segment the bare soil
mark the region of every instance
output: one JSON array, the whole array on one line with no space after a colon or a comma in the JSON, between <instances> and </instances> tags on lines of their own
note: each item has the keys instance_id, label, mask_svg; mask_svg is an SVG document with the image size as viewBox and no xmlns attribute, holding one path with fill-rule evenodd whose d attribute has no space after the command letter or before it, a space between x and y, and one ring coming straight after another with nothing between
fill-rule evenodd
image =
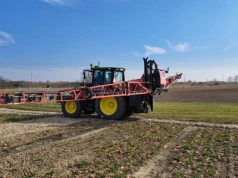
<instances>
[{"instance_id":1,"label":"bare soil","mask_svg":"<svg viewBox=\"0 0 238 178\"><path fill-rule=\"evenodd\" d=\"M230 86L229 85L225 86L196 86L176 85L171 87L170 87L168 92L165 92L160 95L155 96L155 101L177 102L214 102L233 103L237 103L238 101L238 85Z\"/></svg>"},{"instance_id":2,"label":"bare soil","mask_svg":"<svg viewBox=\"0 0 238 178\"><path fill-rule=\"evenodd\" d=\"M190 177L198 175L201 177L234 177L238 175L238 147L237 143L238 135L238 130L237 125L231 125L185 122L158 120L154 119L150 120L141 118L133 118L123 121L96 119L89 118L79 119L71 119L63 117L50 117L46 118L13 123L5 123L0 125L0 177L153 177ZM201 163L193 157L195 153L199 157L199 155L207 154L204 150L203 146L196 146L197 142L184 152L182 149L193 138L201 138L202 130L209 130L203 135L204 139L201 145L212 144L218 151L218 159L213 158L213 148L207 157L202 168L195 166L197 165L201 166ZM221 140L215 147L216 142L209 142L209 134L212 133L212 140ZM191 156L195 163L188 163ZM198 147L199 152L194 151L195 146ZM216 133L222 137L216 138ZM180 156L181 161L176 157ZM211 171L205 171L205 168ZM229 132L228 136L225 135Z\"/></svg>"}]
</instances>

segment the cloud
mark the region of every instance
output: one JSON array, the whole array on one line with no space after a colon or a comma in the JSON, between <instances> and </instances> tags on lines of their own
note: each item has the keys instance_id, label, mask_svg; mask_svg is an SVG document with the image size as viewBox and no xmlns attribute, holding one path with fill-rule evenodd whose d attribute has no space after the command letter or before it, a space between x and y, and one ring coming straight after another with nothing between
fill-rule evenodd
<instances>
[{"instance_id":1,"label":"cloud","mask_svg":"<svg viewBox=\"0 0 238 178\"><path fill-rule=\"evenodd\" d=\"M180 52L184 52L189 50L190 44L188 43L179 43L181 44L177 44L175 47L175 51L176 50Z\"/></svg>"},{"instance_id":2,"label":"cloud","mask_svg":"<svg viewBox=\"0 0 238 178\"><path fill-rule=\"evenodd\" d=\"M136 51L137 52L133 52L132 55L137 56L140 54Z\"/></svg>"},{"instance_id":3,"label":"cloud","mask_svg":"<svg viewBox=\"0 0 238 178\"><path fill-rule=\"evenodd\" d=\"M14 45L15 42L12 35L6 32L2 31L0 31L0 46L1 46L13 43Z\"/></svg>"},{"instance_id":4,"label":"cloud","mask_svg":"<svg viewBox=\"0 0 238 178\"><path fill-rule=\"evenodd\" d=\"M42 0L43 2L48 3L52 5L60 5L64 6L62 5L67 6L72 6L74 2L75 3L76 3L80 1L81 0Z\"/></svg>"},{"instance_id":5,"label":"cloud","mask_svg":"<svg viewBox=\"0 0 238 178\"><path fill-rule=\"evenodd\" d=\"M63 5L65 4L63 0L41 0L52 5L56 4Z\"/></svg>"},{"instance_id":6,"label":"cloud","mask_svg":"<svg viewBox=\"0 0 238 178\"><path fill-rule=\"evenodd\" d=\"M196 47L191 50L194 50L205 49L209 49L211 47L207 46L203 46L199 47Z\"/></svg>"},{"instance_id":7,"label":"cloud","mask_svg":"<svg viewBox=\"0 0 238 178\"><path fill-rule=\"evenodd\" d=\"M230 45L223 48L223 51L226 52L230 49L236 46L238 44L232 44L234 45Z\"/></svg>"},{"instance_id":8,"label":"cloud","mask_svg":"<svg viewBox=\"0 0 238 178\"><path fill-rule=\"evenodd\" d=\"M170 49L174 49L174 47L170 42L169 40L165 40L166 43Z\"/></svg>"},{"instance_id":9,"label":"cloud","mask_svg":"<svg viewBox=\"0 0 238 178\"><path fill-rule=\"evenodd\" d=\"M146 50L145 56L148 56L154 54L163 54L167 51L166 50L159 47L154 47L146 45L144 45L144 46Z\"/></svg>"},{"instance_id":10,"label":"cloud","mask_svg":"<svg viewBox=\"0 0 238 178\"><path fill-rule=\"evenodd\" d=\"M165 41L169 47L170 49L175 50L179 52L185 52L190 50L190 43L180 43L176 45L175 46L171 44L169 40L165 40Z\"/></svg>"}]
</instances>

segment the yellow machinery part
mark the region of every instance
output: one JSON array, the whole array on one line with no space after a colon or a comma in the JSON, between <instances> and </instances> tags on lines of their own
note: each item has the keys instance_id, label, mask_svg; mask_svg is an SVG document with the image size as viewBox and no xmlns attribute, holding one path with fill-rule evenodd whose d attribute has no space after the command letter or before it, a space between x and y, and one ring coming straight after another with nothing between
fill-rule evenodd
<instances>
[{"instance_id":1,"label":"yellow machinery part","mask_svg":"<svg viewBox=\"0 0 238 178\"><path fill-rule=\"evenodd\" d=\"M116 112L118 108L118 104L116 99L113 97L109 97L111 98L102 98L100 102L100 110L106 115L112 115Z\"/></svg>"},{"instance_id":2,"label":"yellow machinery part","mask_svg":"<svg viewBox=\"0 0 238 178\"><path fill-rule=\"evenodd\" d=\"M72 114L76 112L77 110L77 105L75 101L67 101L65 104L65 109L68 113Z\"/></svg>"}]
</instances>

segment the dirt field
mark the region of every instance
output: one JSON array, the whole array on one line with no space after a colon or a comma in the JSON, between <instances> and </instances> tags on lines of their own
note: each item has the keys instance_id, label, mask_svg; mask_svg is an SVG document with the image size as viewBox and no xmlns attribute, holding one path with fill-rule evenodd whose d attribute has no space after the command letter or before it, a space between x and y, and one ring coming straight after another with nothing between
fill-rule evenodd
<instances>
[{"instance_id":1,"label":"dirt field","mask_svg":"<svg viewBox=\"0 0 238 178\"><path fill-rule=\"evenodd\" d=\"M168 120L147 119L136 117L120 121L99 119L93 118L73 119L57 116L18 122L4 123L0 124L0 176L5 178L12 177L22 178L39 177L131 177L143 178L146 177L150 178L167 177L191 177L195 178L199 177L203 178L208 177L238 177L238 125L219 124L209 123ZM192 101L215 102L238 102L238 89L235 87L218 87L210 86L204 87L174 86L168 93L164 93L155 99L162 101ZM19 111L19 114L33 115L50 114L50 113ZM0 112L11 114L17 112L11 110L2 108Z\"/></svg>"},{"instance_id":2,"label":"dirt field","mask_svg":"<svg viewBox=\"0 0 238 178\"><path fill-rule=\"evenodd\" d=\"M60 117L51 117L14 123L5 123L0 125L0 177L153 177L234 177L238 175L238 125L222 125L214 124L170 121L156 120L151 120L140 118L134 118L124 121L107 120L97 119L72 119Z\"/></svg>"},{"instance_id":3,"label":"dirt field","mask_svg":"<svg viewBox=\"0 0 238 178\"><path fill-rule=\"evenodd\" d=\"M174 101L183 102L212 102L238 102L238 85L211 85L213 86L205 85L199 85L193 86L181 84L175 84L177 85L171 87L167 93L165 93L165 92L160 95L155 96L155 101L161 101L176 102Z\"/></svg>"}]
</instances>

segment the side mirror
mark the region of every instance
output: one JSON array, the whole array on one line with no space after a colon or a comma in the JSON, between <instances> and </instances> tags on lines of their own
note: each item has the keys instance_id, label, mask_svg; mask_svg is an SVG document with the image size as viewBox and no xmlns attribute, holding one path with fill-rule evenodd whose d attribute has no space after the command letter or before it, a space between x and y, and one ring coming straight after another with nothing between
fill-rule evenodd
<instances>
[{"instance_id":1,"label":"side mirror","mask_svg":"<svg viewBox=\"0 0 238 178\"><path fill-rule=\"evenodd\" d=\"M85 80L86 79L85 72L84 70L83 72L83 79Z\"/></svg>"},{"instance_id":2,"label":"side mirror","mask_svg":"<svg viewBox=\"0 0 238 178\"><path fill-rule=\"evenodd\" d=\"M167 71L166 69L165 73L169 73L169 68L167 68Z\"/></svg>"}]
</instances>

